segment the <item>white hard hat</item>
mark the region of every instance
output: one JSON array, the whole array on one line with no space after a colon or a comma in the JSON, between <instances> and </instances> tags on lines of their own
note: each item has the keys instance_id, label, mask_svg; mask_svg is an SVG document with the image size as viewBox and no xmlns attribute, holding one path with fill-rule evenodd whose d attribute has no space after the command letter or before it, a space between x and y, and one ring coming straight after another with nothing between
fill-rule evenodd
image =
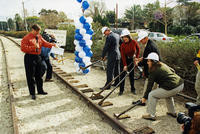
<instances>
[{"instance_id":1,"label":"white hard hat","mask_svg":"<svg viewBox=\"0 0 200 134\"><path fill-rule=\"evenodd\" d=\"M121 34L121 38L122 37L126 36L131 34L130 33L128 29L124 29Z\"/></svg>"},{"instance_id":2,"label":"white hard hat","mask_svg":"<svg viewBox=\"0 0 200 134\"><path fill-rule=\"evenodd\" d=\"M142 31L138 33L138 37L139 37L137 41L139 42L143 39L148 36L148 33L146 31Z\"/></svg>"},{"instance_id":3,"label":"white hard hat","mask_svg":"<svg viewBox=\"0 0 200 134\"><path fill-rule=\"evenodd\" d=\"M105 31L109 29L108 27L103 27L102 29L102 33L104 36Z\"/></svg>"},{"instance_id":4,"label":"white hard hat","mask_svg":"<svg viewBox=\"0 0 200 134\"><path fill-rule=\"evenodd\" d=\"M157 53L153 52L149 54L147 58L144 59L148 59L156 61L159 61L159 57Z\"/></svg>"}]
</instances>

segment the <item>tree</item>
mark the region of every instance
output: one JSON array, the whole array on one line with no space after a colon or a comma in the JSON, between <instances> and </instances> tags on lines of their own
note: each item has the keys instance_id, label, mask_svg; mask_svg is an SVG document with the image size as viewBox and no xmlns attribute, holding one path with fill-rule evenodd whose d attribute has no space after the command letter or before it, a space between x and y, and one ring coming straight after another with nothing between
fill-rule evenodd
<instances>
[{"instance_id":1,"label":"tree","mask_svg":"<svg viewBox=\"0 0 200 134\"><path fill-rule=\"evenodd\" d=\"M55 10L49 10L43 9L39 12L40 18L40 20L44 23L47 28L55 29L57 25L59 22L58 16L58 12Z\"/></svg>"},{"instance_id":2,"label":"tree","mask_svg":"<svg viewBox=\"0 0 200 134\"><path fill-rule=\"evenodd\" d=\"M106 18L107 18L109 23L112 24L116 23L115 22L115 12L113 11L107 11L106 14Z\"/></svg>"},{"instance_id":3,"label":"tree","mask_svg":"<svg viewBox=\"0 0 200 134\"><path fill-rule=\"evenodd\" d=\"M63 12L59 12L58 15L59 22L63 22L68 21L67 15Z\"/></svg>"},{"instance_id":4,"label":"tree","mask_svg":"<svg viewBox=\"0 0 200 134\"><path fill-rule=\"evenodd\" d=\"M86 16L91 16L93 19L94 17L99 15L104 16L106 12L106 7L105 3L101 1L100 3L98 0L94 0L89 2L90 4L90 8L85 12Z\"/></svg>"},{"instance_id":5,"label":"tree","mask_svg":"<svg viewBox=\"0 0 200 134\"><path fill-rule=\"evenodd\" d=\"M160 10L160 2L157 0L156 2L151 4L152 3L150 3L145 6L144 7L143 11L144 17L144 21L147 25L147 26L151 31L155 31L160 28L157 27L159 26L157 21L155 19L154 14L159 8Z\"/></svg>"},{"instance_id":6,"label":"tree","mask_svg":"<svg viewBox=\"0 0 200 134\"><path fill-rule=\"evenodd\" d=\"M95 23L99 23L103 26L109 26L109 22L107 18L103 16L99 15L95 16L94 16L93 20Z\"/></svg>"},{"instance_id":7,"label":"tree","mask_svg":"<svg viewBox=\"0 0 200 134\"><path fill-rule=\"evenodd\" d=\"M16 27L16 31L20 31L24 30L23 23L21 16L18 14L16 14L14 19L15 21Z\"/></svg>"},{"instance_id":8,"label":"tree","mask_svg":"<svg viewBox=\"0 0 200 134\"><path fill-rule=\"evenodd\" d=\"M9 18L7 22L8 24L8 26L10 30L14 30L15 29L15 25L13 20L11 19L13 18Z\"/></svg>"},{"instance_id":9,"label":"tree","mask_svg":"<svg viewBox=\"0 0 200 134\"><path fill-rule=\"evenodd\" d=\"M37 24L40 25L43 29L44 27L45 26L43 22L41 22L40 18L36 16L29 16L31 17L27 17L26 19L29 31L30 29L31 31L31 27L33 24Z\"/></svg>"},{"instance_id":10,"label":"tree","mask_svg":"<svg viewBox=\"0 0 200 134\"><path fill-rule=\"evenodd\" d=\"M182 5L188 5L189 1L192 1L190 0L177 0L177 3L180 3Z\"/></svg>"},{"instance_id":11,"label":"tree","mask_svg":"<svg viewBox=\"0 0 200 134\"><path fill-rule=\"evenodd\" d=\"M125 12L125 19L127 19L131 25L131 29L133 29L137 27L140 27L141 25L141 23L145 22L142 20L144 20L143 16L143 12L141 6L139 5L133 5L130 9L126 9Z\"/></svg>"},{"instance_id":12,"label":"tree","mask_svg":"<svg viewBox=\"0 0 200 134\"><path fill-rule=\"evenodd\" d=\"M200 25L200 3L194 2L192 2L188 4L186 13L187 15L186 14L187 18L187 24L195 27L199 25Z\"/></svg>"}]
</instances>

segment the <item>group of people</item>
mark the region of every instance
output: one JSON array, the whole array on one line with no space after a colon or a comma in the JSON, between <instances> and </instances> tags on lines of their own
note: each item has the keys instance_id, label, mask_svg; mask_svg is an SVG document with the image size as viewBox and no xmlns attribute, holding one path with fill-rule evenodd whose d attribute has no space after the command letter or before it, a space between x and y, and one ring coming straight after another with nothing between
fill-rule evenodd
<instances>
[{"instance_id":1,"label":"group of people","mask_svg":"<svg viewBox=\"0 0 200 134\"><path fill-rule=\"evenodd\" d=\"M166 114L173 117L177 117L174 106L174 101L173 96L182 91L184 87L184 82L182 78L175 73L174 69L163 63L161 58L160 53L154 41L148 38L148 33L144 31L139 32L137 42L131 38L130 32L126 29L122 30L121 36L113 32L107 27L103 27L102 30L103 35L106 36L106 40L105 45L103 49L102 56L102 60L106 60L106 53L107 55L107 70L106 72L107 76L107 80L104 87L100 89L108 88L109 90L111 86L106 85L112 81L112 79L120 74L120 71L124 71L116 81L115 80L114 87L120 82L120 90L118 95L122 95L124 90L124 74L129 71L136 66L144 66L144 71L143 75L145 79L144 90L143 96L141 100L142 103L139 105L145 106L147 102L147 114L141 117L148 120L156 121L156 104L159 99L165 99L168 111ZM136 90L134 86L134 68L133 71L129 72L130 83L131 87L131 92L136 95ZM198 89L200 86L200 72L198 72L196 82L196 90L199 95L200 90ZM138 42L145 46L143 56L139 58L140 48ZM199 63L200 57L197 57L194 63L195 64ZM200 104L200 96L197 97L197 103ZM156 89L152 90L155 85ZM123 80L122 82L119 81Z\"/></svg>"},{"instance_id":2,"label":"group of people","mask_svg":"<svg viewBox=\"0 0 200 134\"><path fill-rule=\"evenodd\" d=\"M46 69L47 71L46 77L45 81L52 81L52 67L49 58L50 51L53 46L57 47L55 43L55 38L52 37L51 40L46 40L40 35L40 31L41 29L39 25L35 24L32 27L32 31L23 38L21 42L21 51L25 53L24 57L24 61L26 76L29 92L33 100L37 99L36 98L35 87L35 83L37 88L37 93L40 95L47 95L47 91L46 93L43 89L43 80L42 78L45 73ZM51 56L55 59L54 55Z\"/></svg>"},{"instance_id":3,"label":"group of people","mask_svg":"<svg viewBox=\"0 0 200 134\"><path fill-rule=\"evenodd\" d=\"M107 60L107 68L106 72L107 76L107 80L104 87L100 89L110 89L111 87L110 83L113 79L115 77L121 74L112 86L118 86L118 84L120 88L119 95L122 95L124 91L125 79L126 73L129 72L129 76L131 88L131 92L136 95L136 90L134 86L134 67L139 65L144 67L144 73L143 75L145 79L144 90L143 96L141 100L143 106L147 104L147 115L142 116L144 119L156 121L156 104L159 99L165 99L168 110L167 115L174 117L176 117L176 113L174 107L174 103L173 96L182 91L184 86L184 82L182 78L175 73L174 69L173 69L161 61L160 53L156 45L152 40L148 38L148 33L144 31L139 32L137 41L132 39L130 33L127 29L124 29L120 35L113 32L107 27L103 27L102 30L103 35L106 36L106 40L105 45L103 49L102 56L102 60ZM49 56L51 47L56 46L55 41L53 36L51 41L46 39L39 34L41 29L39 25L36 24L32 26L32 31L23 38L21 42L21 50L25 53L24 57L24 61L27 81L29 92L32 97L32 99L36 100L35 85L36 83L38 94L45 95L48 93L43 90L43 81L42 77L44 74L45 70L47 70L46 81L51 81L52 77L52 67L50 63ZM197 104L200 105L200 71L198 71L196 79L195 89L196 89L198 95L197 100ZM143 56L139 57L140 52L140 48L137 42L139 42L145 46ZM200 61L200 50L195 59L194 64L198 65ZM152 90L155 84L155 83L159 85L156 89ZM51 56L56 59L53 55Z\"/></svg>"}]
</instances>

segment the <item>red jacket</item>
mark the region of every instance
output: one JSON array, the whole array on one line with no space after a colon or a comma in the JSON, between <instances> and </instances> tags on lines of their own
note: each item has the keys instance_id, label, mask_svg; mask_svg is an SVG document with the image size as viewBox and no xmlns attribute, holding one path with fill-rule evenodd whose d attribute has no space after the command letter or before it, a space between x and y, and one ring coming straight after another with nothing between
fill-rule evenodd
<instances>
[{"instance_id":1,"label":"red jacket","mask_svg":"<svg viewBox=\"0 0 200 134\"><path fill-rule=\"evenodd\" d=\"M140 58L139 57L140 48L138 44L135 40L132 40L128 43L122 43L121 48L120 46L122 61L124 66L127 66L126 57L134 57L132 56L136 55L136 58Z\"/></svg>"},{"instance_id":2,"label":"red jacket","mask_svg":"<svg viewBox=\"0 0 200 134\"><path fill-rule=\"evenodd\" d=\"M21 51L25 52L23 53L32 54L39 55L41 52L41 48L42 46L50 48L53 46L55 46L55 44L49 43L43 39L41 35L36 35L38 36L38 40L39 46L38 50L36 50L35 41L36 43L36 36L34 34L30 33L28 34L22 39L21 44Z\"/></svg>"}]
</instances>

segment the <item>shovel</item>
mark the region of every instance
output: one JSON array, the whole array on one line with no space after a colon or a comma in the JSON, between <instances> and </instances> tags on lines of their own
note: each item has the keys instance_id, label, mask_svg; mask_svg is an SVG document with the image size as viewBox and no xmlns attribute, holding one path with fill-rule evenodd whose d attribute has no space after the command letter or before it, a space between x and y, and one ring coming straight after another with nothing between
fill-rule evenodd
<instances>
[{"instance_id":1,"label":"shovel","mask_svg":"<svg viewBox=\"0 0 200 134\"><path fill-rule=\"evenodd\" d=\"M103 60L98 60L89 65L85 67L80 66L80 69L83 70L87 69L88 67L92 66L97 63L101 62Z\"/></svg>"},{"instance_id":2,"label":"shovel","mask_svg":"<svg viewBox=\"0 0 200 134\"><path fill-rule=\"evenodd\" d=\"M126 71L122 71L121 73L120 71L120 74L114 78L111 82L106 85L100 92L95 94L94 92L90 98L93 100L103 99L104 97L100 94L105 91L107 87L109 87L120 75ZM131 63L128 67L132 64L134 63ZM118 87L119 83L118 85L115 87Z\"/></svg>"},{"instance_id":3,"label":"shovel","mask_svg":"<svg viewBox=\"0 0 200 134\"><path fill-rule=\"evenodd\" d=\"M129 74L129 73L133 71L135 67L135 65L130 71L130 72L127 72L127 73L123 79L119 82L115 88L111 90L109 94L102 99L98 104L98 105L103 106L107 106L109 105L104 105L103 102L114 92L117 88L125 79ZM108 104L108 102L104 102L107 104ZM130 65L131 65L131 64L130 63Z\"/></svg>"},{"instance_id":4,"label":"shovel","mask_svg":"<svg viewBox=\"0 0 200 134\"><path fill-rule=\"evenodd\" d=\"M114 117L116 117L118 119L123 119L130 118L130 116L128 115L122 115L129 111L136 106L142 104L142 101L141 100L137 100L139 101L135 102L135 104L124 111L119 114L115 114L114 112Z\"/></svg>"}]
</instances>

